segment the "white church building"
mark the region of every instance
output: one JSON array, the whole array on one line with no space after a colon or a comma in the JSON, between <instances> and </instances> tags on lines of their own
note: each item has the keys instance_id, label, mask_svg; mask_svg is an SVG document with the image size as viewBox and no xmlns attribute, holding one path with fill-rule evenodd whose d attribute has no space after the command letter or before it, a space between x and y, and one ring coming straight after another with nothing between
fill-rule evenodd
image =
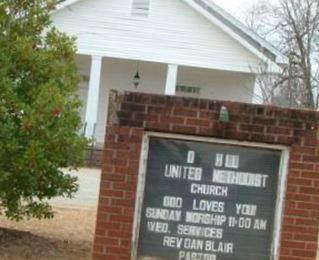
<instances>
[{"instance_id":1,"label":"white church building","mask_svg":"<svg viewBox=\"0 0 319 260\"><path fill-rule=\"evenodd\" d=\"M228 100L252 103L256 97L255 79L260 71L260 66L267 66L269 73L278 73L281 65L287 62L287 58L267 42L250 31L233 17L220 8L210 0L67 0L62 2L52 16L55 25L61 30L76 37L78 51L77 62L82 80L79 86L79 94L83 102L82 117L86 137L95 138L97 145L104 143L104 135L106 123L109 90L113 89L195 97L222 100Z\"/></svg>"}]
</instances>

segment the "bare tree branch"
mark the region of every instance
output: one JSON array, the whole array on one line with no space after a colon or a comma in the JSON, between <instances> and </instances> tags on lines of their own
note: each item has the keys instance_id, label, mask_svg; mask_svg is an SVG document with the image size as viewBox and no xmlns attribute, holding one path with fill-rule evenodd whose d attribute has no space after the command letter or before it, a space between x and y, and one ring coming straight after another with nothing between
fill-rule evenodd
<instances>
[{"instance_id":1,"label":"bare tree branch","mask_svg":"<svg viewBox=\"0 0 319 260\"><path fill-rule=\"evenodd\" d=\"M319 77L319 0L281 0L275 5L268 4L270 2L261 1L250 10L246 17L246 25L266 39L271 42L289 58L289 64L285 67L280 75L266 75L266 71L263 67L257 82L261 86L265 102L279 103L275 101L280 99L279 104L297 107L302 107L314 109L318 109Z\"/></svg>"}]
</instances>

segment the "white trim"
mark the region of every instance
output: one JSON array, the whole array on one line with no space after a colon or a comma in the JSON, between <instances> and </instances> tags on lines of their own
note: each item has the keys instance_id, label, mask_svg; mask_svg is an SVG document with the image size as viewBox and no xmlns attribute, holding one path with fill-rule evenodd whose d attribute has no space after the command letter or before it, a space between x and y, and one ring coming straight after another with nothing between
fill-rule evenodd
<instances>
[{"instance_id":1,"label":"white trim","mask_svg":"<svg viewBox=\"0 0 319 260\"><path fill-rule=\"evenodd\" d=\"M274 227L272 236L271 253L271 260L279 260L281 234L281 230L283 219L284 200L285 198L288 170L289 156L290 151L289 147L278 145L274 145L262 143L258 143L245 141L229 140L220 139L205 137L192 136L177 134L173 134L150 132L146 132L143 137L140 159L137 188L137 193L135 204L134 222L133 227L131 260L136 260L137 254L141 216L143 204L147 170L147 166L149 147L149 141L151 137L159 137L164 138L202 142L249 147L261 148L273 150L281 151L281 157L278 180L277 198L275 208Z\"/></svg>"},{"instance_id":2,"label":"white trim","mask_svg":"<svg viewBox=\"0 0 319 260\"><path fill-rule=\"evenodd\" d=\"M287 149L282 150L282 154L279 172L280 173L278 177L278 185L276 207L275 217L274 224L274 230L272 248L272 252L275 260L280 258L280 245L281 235L283 220L283 213L285 197L287 185L287 181L289 162L290 153L289 149L285 148Z\"/></svg>"},{"instance_id":3,"label":"white trim","mask_svg":"<svg viewBox=\"0 0 319 260\"><path fill-rule=\"evenodd\" d=\"M178 134L163 133L155 132L147 132L146 131L145 136L150 137L159 137L173 139L178 139L191 141L206 142L219 144L234 145L238 146L251 147L268 149L280 151L285 151L289 152L290 151L289 147L282 145L270 144L245 141L241 141L229 139L222 139L210 137L205 137L188 135Z\"/></svg>"},{"instance_id":4,"label":"white trim","mask_svg":"<svg viewBox=\"0 0 319 260\"><path fill-rule=\"evenodd\" d=\"M146 170L148 157L149 145L149 137L146 133L143 137L143 139L141 149L141 153L139 165L139 169L137 187L135 207L134 217L133 228L132 243L131 260L136 260L137 252L139 237L139 233L141 218L142 208L143 201L144 197L145 184L146 176Z\"/></svg>"},{"instance_id":5,"label":"white trim","mask_svg":"<svg viewBox=\"0 0 319 260\"><path fill-rule=\"evenodd\" d=\"M136 61L141 61L157 63L167 64L167 63L171 64L175 64L179 61L175 60L168 60L164 58L153 58L151 59L143 57L143 60L141 56L135 55L137 56L127 55L120 52L113 53L108 51L107 56L106 56L104 52L100 51L91 51L83 49L81 49L78 45L78 49L77 54L81 55L92 56L90 55L102 56L110 58L123 59L131 60ZM195 63L191 60L188 62L179 62L178 64L179 66L183 66L197 68L211 69L216 70L223 71L238 72L252 74L259 74L260 72L260 68L258 67L246 66L237 66L235 67L231 65L226 65L220 66L220 64L215 64L211 66L206 66L201 64Z\"/></svg>"}]
</instances>

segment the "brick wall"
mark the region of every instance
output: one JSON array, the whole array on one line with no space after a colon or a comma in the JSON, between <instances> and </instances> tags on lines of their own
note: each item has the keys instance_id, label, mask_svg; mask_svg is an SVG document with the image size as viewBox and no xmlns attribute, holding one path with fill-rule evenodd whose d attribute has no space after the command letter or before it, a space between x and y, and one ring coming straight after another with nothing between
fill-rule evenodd
<instances>
[{"instance_id":1,"label":"brick wall","mask_svg":"<svg viewBox=\"0 0 319 260\"><path fill-rule=\"evenodd\" d=\"M283 109L276 107L175 97L134 93L122 93L112 92L110 96L109 120L107 130L105 149L102 161L102 177L93 255L93 259L122 260L130 259L136 191L142 138L144 131L149 131L182 134L207 137L274 144L287 146L291 148L282 231L280 260L299 260L316 258L319 211L319 182L318 113L302 110ZM221 106L226 106L230 114L230 123L222 123L218 121Z\"/></svg>"}]
</instances>

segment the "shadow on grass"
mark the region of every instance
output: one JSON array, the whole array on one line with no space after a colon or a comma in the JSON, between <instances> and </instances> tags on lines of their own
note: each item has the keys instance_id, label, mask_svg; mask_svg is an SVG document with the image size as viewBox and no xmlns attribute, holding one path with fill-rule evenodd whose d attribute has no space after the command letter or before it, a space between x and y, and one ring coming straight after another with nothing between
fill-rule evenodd
<instances>
[{"instance_id":1,"label":"shadow on grass","mask_svg":"<svg viewBox=\"0 0 319 260\"><path fill-rule=\"evenodd\" d=\"M84 248L83 244L79 244L75 242L66 240L60 240L32 234L31 232L0 228L0 260L13 259L17 260L28 259L85 259L89 259L90 253L90 248Z\"/></svg>"}]
</instances>

